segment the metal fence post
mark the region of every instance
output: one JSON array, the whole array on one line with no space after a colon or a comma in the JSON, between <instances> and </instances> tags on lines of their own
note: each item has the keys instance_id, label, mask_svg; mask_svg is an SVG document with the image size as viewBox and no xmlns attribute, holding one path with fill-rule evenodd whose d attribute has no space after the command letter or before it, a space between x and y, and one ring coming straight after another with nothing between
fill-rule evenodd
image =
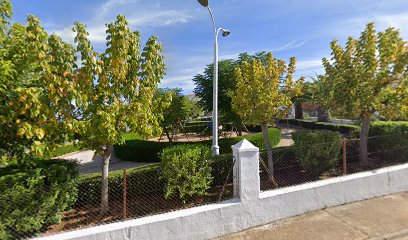
<instances>
[{"instance_id":1,"label":"metal fence post","mask_svg":"<svg viewBox=\"0 0 408 240\"><path fill-rule=\"evenodd\" d=\"M123 219L126 219L127 215L127 205L126 207L127 203L127 178L126 180L127 173L125 168L123 171Z\"/></svg>"},{"instance_id":2,"label":"metal fence post","mask_svg":"<svg viewBox=\"0 0 408 240\"><path fill-rule=\"evenodd\" d=\"M343 139L342 144L342 171L343 175L347 175L347 161L346 144L346 139Z\"/></svg>"}]
</instances>

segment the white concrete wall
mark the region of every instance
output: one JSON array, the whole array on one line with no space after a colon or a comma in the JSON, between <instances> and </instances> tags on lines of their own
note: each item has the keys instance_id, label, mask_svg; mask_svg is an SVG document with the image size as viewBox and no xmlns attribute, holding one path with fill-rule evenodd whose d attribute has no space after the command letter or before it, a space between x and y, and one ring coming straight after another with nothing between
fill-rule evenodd
<instances>
[{"instance_id":1,"label":"white concrete wall","mask_svg":"<svg viewBox=\"0 0 408 240\"><path fill-rule=\"evenodd\" d=\"M121 222L40 238L41 239L73 239L80 240L91 239L95 240L138 239L210 239L289 217L324 208L408 190L408 164L385 168L379 170L361 173L275 190L264 192L259 191L258 157L259 153L257 148L243 141L233 147L234 154L237 158L238 168L235 172L239 185L238 189L239 199L148 217Z\"/></svg>"}]
</instances>

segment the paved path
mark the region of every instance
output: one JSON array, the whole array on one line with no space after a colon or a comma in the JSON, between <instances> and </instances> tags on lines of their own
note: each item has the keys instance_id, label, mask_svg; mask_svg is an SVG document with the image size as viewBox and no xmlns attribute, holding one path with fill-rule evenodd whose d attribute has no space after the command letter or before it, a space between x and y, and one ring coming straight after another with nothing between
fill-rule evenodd
<instances>
[{"instance_id":1,"label":"paved path","mask_svg":"<svg viewBox=\"0 0 408 240\"><path fill-rule=\"evenodd\" d=\"M333 240L378 240L383 239L404 240L408 240L408 192L407 192L371 199L341 206L329 208L280 221L220 238L218 240L250 240L254 239L259 240L324 240L328 239Z\"/></svg>"},{"instance_id":2,"label":"paved path","mask_svg":"<svg viewBox=\"0 0 408 240\"><path fill-rule=\"evenodd\" d=\"M57 157L55 158L62 159L74 159L78 160L80 165L79 167L80 171L80 175L86 174L93 173L101 172L102 158L99 156L94 157L94 151L90 150L86 150L84 151L76 152ZM146 165L150 163L124 161L120 159L113 155L110 161L109 168L110 171L119 170L127 168L131 168Z\"/></svg>"}]
</instances>

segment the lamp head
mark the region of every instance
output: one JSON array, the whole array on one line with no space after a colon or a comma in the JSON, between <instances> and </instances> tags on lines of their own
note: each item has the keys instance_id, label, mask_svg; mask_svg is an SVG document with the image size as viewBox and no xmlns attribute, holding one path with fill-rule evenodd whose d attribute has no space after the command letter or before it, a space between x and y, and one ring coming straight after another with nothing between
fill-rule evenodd
<instances>
[{"instance_id":1,"label":"lamp head","mask_svg":"<svg viewBox=\"0 0 408 240\"><path fill-rule=\"evenodd\" d=\"M208 0L198 0L199 3L204 7L208 7Z\"/></svg>"},{"instance_id":2,"label":"lamp head","mask_svg":"<svg viewBox=\"0 0 408 240\"><path fill-rule=\"evenodd\" d=\"M231 32L230 31L226 29L222 29L223 33L222 31L222 36L225 37L229 35L230 35Z\"/></svg>"}]
</instances>

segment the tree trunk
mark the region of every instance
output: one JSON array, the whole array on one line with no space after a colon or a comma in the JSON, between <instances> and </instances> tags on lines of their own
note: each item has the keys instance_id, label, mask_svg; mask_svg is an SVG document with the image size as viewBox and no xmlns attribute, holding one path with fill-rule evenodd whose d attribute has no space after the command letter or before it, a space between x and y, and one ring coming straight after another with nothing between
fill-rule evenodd
<instances>
[{"instance_id":1,"label":"tree trunk","mask_svg":"<svg viewBox=\"0 0 408 240\"><path fill-rule=\"evenodd\" d=\"M262 134L264 139L265 146L267 151L268 165L269 170L272 175L272 177L274 176L273 159L272 147L270 141L268 134L268 126L267 122L263 122L261 125L262 130Z\"/></svg>"},{"instance_id":2,"label":"tree trunk","mask_svg":"<svg viewBox=\"0 0 408 240\"><path fill-rule=\"evenodd\" d=\"M242 127L245 132L249 134L250 134L250 133L245 124L242 122Z\"/></svg>"},{"instance_id":3,"label":"tree trunk","mask_svg":"<svg viewBox=\"0 0 408 240\"><path fill-rule=\"evenodd\" d=\"M300 102L296 102L295 105L295 119L303 119L304 116L303 115L302 103Z\"/></svg>"},{"instance_id":4,"label":"tree trunk","mask_svg":"<svg viewBox=\"0 0 408 240\"><path fill-rule=\"evenodd\" d=\"M317 109L318 115L318 120L316 121L321 122L328 122L329 120L329 116L328 111L327 111L323 108L319 106Z\"/></svg>"},{"instance_id":5,"label":"tree trunk","mask_svg":"<svg viewBox=\"0 0 408 240\"><path fill-rule=\"evenodd\" d=\"M173 142L173 139L170 135L167 127L165 127L165 132L167 137L169 141L169 142Z\"/></svg>"},{"instance_id":6,"label":"tree trunk","mask_svg":"<svg viewBox=\"0 0 408 240\"><path fill-rule=\"evenodd\" d=\"M101 189L101 214L106 214L109 209L108 192L108 183L109 163L110 159L112 155L113 149L113 144L106 144L106 147L102 155L102 168Z\"/></svg>"},{"instance_id":7,"label":"tree trunk","mask_svg":"<svg viewBox=\"0 0 408 240\"><path fill-rule=\"evenodd\" d=\"M368 164L368 136L370 125L370 120L369 116L365 115L362 115L361 119L362 123L362 125L360 133L360 139L359 143L360 151L360 164L364 166L367 166Z\"/></svg>"}]
</instances>

